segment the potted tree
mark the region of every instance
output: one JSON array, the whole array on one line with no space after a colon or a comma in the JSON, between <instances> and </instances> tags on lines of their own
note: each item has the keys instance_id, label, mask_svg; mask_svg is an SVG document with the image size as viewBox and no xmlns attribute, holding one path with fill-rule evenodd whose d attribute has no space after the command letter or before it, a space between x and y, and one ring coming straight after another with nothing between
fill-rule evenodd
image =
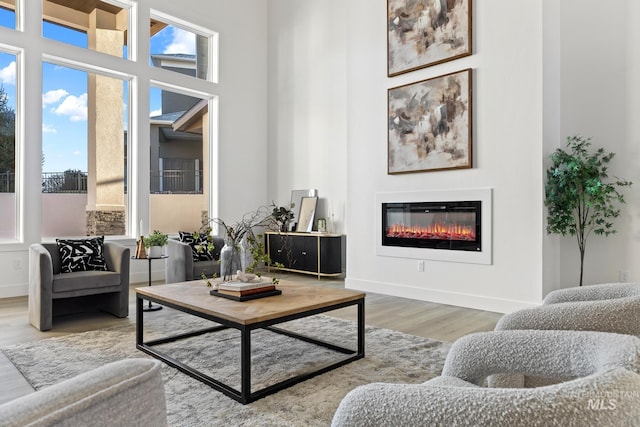
<instances>
[{"instance_id":1,"label":"potted tree","mask_svg":"<svg viewBox=\"0 0 640 427\"><path fill-rule=\"evenodd\" d=\"M144 242L145 248L149 249L148 254L148 258L157 258L162 256L162 247L168 244L168 235L157 230L154 230L152 234L144 238Z\"/></svg>"},{"instance_id":2,"label":"potted tree","mask_svg":"<svg viewBox=\"0 0 640 427\"><path fill-rule=\"evenodd\" d=\"M552 163L546 172L547 180L545 187L545 204L548 208L547 225L547 233L576 236L580 255L580 272L579 287L583 282L583 271L586 242L591 233L607 236L616 232L612 220L620 215L618 204L625 204L624 196L619 192L619 188L631 185L632 182L616 178L609 182L607 171L607 166L615 154L607 153L602 147L593 153L589 153L590 139L571 135L567 140L567 150L558 149L549 156Z\"/></svg>"}]
</instances>

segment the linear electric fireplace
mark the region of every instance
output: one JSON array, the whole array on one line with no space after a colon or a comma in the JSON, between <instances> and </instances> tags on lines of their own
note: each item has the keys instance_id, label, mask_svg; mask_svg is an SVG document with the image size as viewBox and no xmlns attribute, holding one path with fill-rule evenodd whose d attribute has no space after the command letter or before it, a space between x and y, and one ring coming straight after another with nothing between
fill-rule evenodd
<instances>
[{"instance_id":1,"label":"linear electric fireplace","mask_svg":"<svg viewBox=\"0 0 640 427\"><path fill-rule=\"evenodd\" d=\"M382 203L382 245L415 248L424 248L444 250L471 251L482 251L482 203L478 200L472 201L440 201L418 202Z\"/></svg>"},{"instance_id":2,"label":"linear electric fireplace","mask_svg":"<svg viewBox=\"0 0 640 427\"><path fill-rule=\"evenodd\" d=\"M492 265L492 213L493 197L491 188L470 188L468 189L455 189L376 193L375 214L376 255L395 258L454 262Z\"/></svg>"}]
</instances>

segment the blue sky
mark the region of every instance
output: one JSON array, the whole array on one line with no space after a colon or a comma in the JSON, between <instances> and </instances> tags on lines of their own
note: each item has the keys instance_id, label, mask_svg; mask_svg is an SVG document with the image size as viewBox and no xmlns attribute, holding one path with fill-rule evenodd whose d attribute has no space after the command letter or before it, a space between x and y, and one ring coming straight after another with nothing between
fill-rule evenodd
<instances>
[{"instance_id":1,"label":"blue sky","mask_svg":"<svg viewBox=\"0 0 640 427\"><path fill-rule=\"evenodd\" d=\"M70 169L79 169L87 172L87 80L89 75L85 72L45 63L43 63L43 95L42 99L43 115L42 132L44 161L43 172L60 172ZM151 39L151 53L194 53L195 45L195 38L193 34L172 26L168 26ZM15 109L15 56L0 52L0 81L9 97L10 106ZM43 36L83 47L87 47L86 34L45 23L43 27ZM160 90L152 88L150 116L160 114ZM0 25L13 28L14 24L13 13L0 9ZM125 114L127 113L126 98L125 100Z\"/></svg>"}]
</instances>

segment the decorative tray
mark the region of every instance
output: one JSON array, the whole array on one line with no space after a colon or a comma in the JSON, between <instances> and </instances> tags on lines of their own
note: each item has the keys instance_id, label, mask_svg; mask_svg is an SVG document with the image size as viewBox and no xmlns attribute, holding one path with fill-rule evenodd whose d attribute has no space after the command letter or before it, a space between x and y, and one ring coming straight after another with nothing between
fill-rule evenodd
<instances>
[{"instance_id":1,"label":"decorative tray","mask_svg":"<svg viewBox=\"0 0 640 427\"><path fill-rule=\"evenodd\" d=\"M272 296L281 295L282 291L277 289L270 291L264 292L242 296L236 296L218 292L217 290L211 290L209 294L218 297L226 298L232 300L242 302L262 298Z\"/></svg>"}]
</instances>

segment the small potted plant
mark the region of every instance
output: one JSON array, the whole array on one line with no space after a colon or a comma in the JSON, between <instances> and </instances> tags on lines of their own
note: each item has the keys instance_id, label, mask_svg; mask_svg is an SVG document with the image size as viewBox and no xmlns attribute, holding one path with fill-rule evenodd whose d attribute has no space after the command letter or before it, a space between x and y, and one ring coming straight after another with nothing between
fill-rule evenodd
<instances>
[{"instance_id":1,"label":"small potted plant","mask_svg":"<svg viewBox=\"0 0 640 427\"><path fill-rule=\"evenodd\" d=\"M157 230L154 230L152 234L144 238L144 242L145 248L149 249L148 254L148 258L157 258L162 256L162 247L168 244L168 235Z\"/></svg>"},{"instance_id":2,"label":"small potted plant","mask_svg":"<svg viewBox=\"0 0 640 427\"><path fill-rule=\"evenodd\" d=\"M284 232L289 231L290 221L294 218L294 214L291 208L293 208L293 204L288 208L282 206L278 206L272 202L273 209L271 215L273 219L278 226L279 231Z\"/></svg>"}]
</instances>

